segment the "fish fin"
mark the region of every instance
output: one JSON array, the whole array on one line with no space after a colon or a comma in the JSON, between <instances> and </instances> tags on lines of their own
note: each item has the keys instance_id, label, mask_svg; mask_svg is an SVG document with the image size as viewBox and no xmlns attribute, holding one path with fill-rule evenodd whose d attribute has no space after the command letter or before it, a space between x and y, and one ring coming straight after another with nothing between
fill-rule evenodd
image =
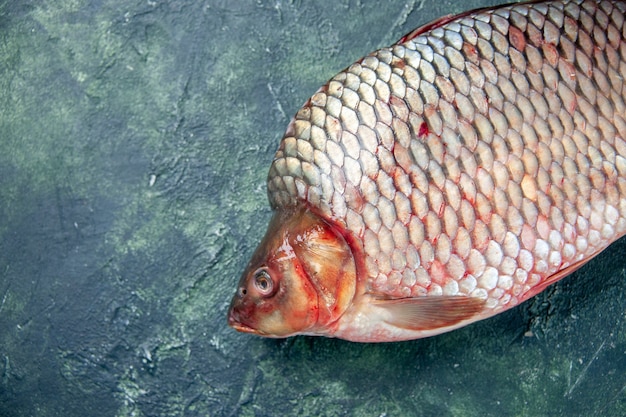
<instances>
[{"instance_id":1,"label":"fish fin","mask_svg":"<svg viewBox=\"0 0 626 417\"><path fill-rule=\"evenodd\" d=\"M390 314L390 318L384 321L396 327L412 330L429 330L451 326L471 318L483 310L486 301L480 298L465 296L420 296L420 297L396 299L375 299L374 304L387 310Z\"/></svg>"},{"instance_id":2,"label":"fish fin","mask_svg":"<svg viewBox=\"0 0 626 417\"><path fill-rule=\"evenodd\" d=\"M404 36L398 41L398 45L412 39L424 33L431 31L444 25L452 21L484 12L493 10L493 7L481 7L483 8L478 8L461 12L457 14L451 14L445 15L415 29ZM498 6L498 8L514 5L516 3L507 3Z\"/></svg>"},{"instance_id":3,"label":"fish fin","mask_svg":"<svg viewBox=\"0 0 626 417\"><path fill-rule=\"evenodd\" d=\"M538 294L554 283L571 274L591 260L597 253L590 257L579 261L564 268L549 276L543 281L538 284L534 287L530 289L528 293L524 295L524 298L530 298Z\"/></svg>"}]
</instances>

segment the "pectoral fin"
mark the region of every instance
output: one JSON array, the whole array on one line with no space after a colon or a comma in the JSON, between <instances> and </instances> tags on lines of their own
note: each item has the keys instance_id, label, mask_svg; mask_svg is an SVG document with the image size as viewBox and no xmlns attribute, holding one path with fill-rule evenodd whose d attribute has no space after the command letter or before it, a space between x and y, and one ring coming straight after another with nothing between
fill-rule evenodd
<instances>
[{"instance_id":1,"label":"pectoral fin","mask_svg":"<svg viewBox=\"0 0 626 417\"><path fill-rule=\"evenodd\" d=\"M413 298L391 299L378 299L374 301L377 306L386 309L390 314L385 321L393 326L410 330L431 330L454 325L462 321L467 320L481 312L484 308L485 300L467 296L422 296Z\"/></svg>"}]
</instances>

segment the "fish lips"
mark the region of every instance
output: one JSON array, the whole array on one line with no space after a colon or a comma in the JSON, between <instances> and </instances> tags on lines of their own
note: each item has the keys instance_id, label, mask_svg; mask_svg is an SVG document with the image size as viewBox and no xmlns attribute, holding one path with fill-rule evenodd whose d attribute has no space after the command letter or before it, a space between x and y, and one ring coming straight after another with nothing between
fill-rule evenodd
<instances>
[{"instance_id":1,"label":"fish lips","mask_svg":"<svg viewBox=\"0 0 626 417\"><path fill-rule=\"evenodd\" d=\"M256 328L256 327L249 315L244 311L240 311L245 308L245 304L235 296L231 304L228 315L228 325L237 331L245 333L248 333L266 337L277 337L273 335L262 331Z\"/></svg>"},{"instance_id":2,"label":"fish lips","mask_svg":"<svg viewBox=\"0 0 626 417\"><path fill-rule=\"evenodd\" d=\"M229 326L240 332L256 334L262 334L262 333L246 324L242 321L241 316L236 309L231 307L228 316L228 322Z\"/></svg>"}]
</instances>

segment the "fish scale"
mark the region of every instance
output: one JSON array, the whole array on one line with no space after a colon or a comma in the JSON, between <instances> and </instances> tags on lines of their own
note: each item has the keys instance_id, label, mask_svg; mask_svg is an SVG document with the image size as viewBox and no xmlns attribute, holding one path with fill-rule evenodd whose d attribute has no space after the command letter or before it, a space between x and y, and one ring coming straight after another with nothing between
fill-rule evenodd
<instances>
[{"instance_id":1,"label":"fish scale","mask_svg":"<svg viewBox=\"0 0 626 417\"><path fill-rule=\"evenodd\" d=\"M483 318L513 306L544 288L559 271L589 259L626 232L626 97L622 74L626 74L625 2L575 0L525 3L471 13L409 34L397 44L371 53L335 76L306 102L291 122L272 163L268 179L268 197L274 210L303 205L356 239L353 248L364 256L363 271L367 291L392 297L445 296L465 295L486 300Z\"/></svg>"}]
</instances>

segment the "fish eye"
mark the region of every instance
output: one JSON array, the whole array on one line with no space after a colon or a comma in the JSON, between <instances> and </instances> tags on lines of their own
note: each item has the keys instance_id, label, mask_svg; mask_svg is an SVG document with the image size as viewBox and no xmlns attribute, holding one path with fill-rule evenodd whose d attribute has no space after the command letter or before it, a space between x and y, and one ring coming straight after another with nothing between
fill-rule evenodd
<instances>
[{"instance_id":1,"label":"fish eye","mask_svg":"<svg viewBox=\"0 0 626 417\"><path fill-rule=\"evenodd\" d=\"M273 293L274 285L272 280L269 274L265 268L260 268L254 272L253 283L256 290L263 296L269 296Z\"/></svg>"}]
</instances>

